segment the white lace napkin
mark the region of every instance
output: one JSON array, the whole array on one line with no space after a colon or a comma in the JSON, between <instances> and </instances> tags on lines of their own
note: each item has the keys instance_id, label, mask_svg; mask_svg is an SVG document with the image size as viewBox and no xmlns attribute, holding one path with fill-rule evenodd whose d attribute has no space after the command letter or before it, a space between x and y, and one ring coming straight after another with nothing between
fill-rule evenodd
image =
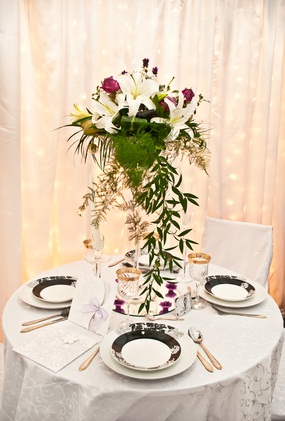
<instances>
[{"instance_id":1,"label":"white lace napkin","mask_svg":"<svg viewBox=\"0 0 285 421\"><path fill-rule=\"evenodd\" d=\"M78 280L68 319L74 323L91 331L103 336L107 334L110 322L116 290L116 284L113 279L104 278L104 272L102 278L95 278L92 272L83 279Z\"/></svg>"},{"instance_id":2,"label":"white lace napkin","mask_svg":"<svg viewBox=\"0 0 285 421\"><path fill-rule=\"evenodd\" d=\"M69 364L96 344L99 337L75 325L68 321L64 321L57 324L51 325L25 334L26 336L23 340L22 344L13 348L14 351L45 367L54 372L57 372Z\"/></svg>"}]
</instances>

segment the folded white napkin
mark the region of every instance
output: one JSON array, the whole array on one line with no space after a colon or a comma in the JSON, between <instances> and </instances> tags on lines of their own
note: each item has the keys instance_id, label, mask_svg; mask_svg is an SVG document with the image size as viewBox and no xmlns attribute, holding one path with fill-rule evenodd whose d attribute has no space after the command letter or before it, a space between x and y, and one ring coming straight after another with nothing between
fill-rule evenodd
<instances>
[{"instance_id":1,"label":"folded white napkin","mask_svg":"<svg viewBox=\"0 0 285 421\"><path fill-rule=\"evenodd\" d=\"M30 359L56 373L96 344L100 338L96 335L92 335L84 329L77 326L68 321L64 321L28 333L27 336L23 337L23 343L20 345L13 348L14 351Z\"/></svg>"}]
</instances>

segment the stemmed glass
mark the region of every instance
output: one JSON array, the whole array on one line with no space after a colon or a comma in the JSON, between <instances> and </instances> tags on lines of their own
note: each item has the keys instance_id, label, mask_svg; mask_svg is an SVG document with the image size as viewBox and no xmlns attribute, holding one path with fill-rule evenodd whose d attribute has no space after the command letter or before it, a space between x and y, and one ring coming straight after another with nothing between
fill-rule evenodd
<instances>
[{"instance_id":1,"label":"stemmed glass","mask_svg":"<svg viewBox=\"0 0 285 421\"><path fill-rule=\"evenodd\" d=\"M104 247L104 237L100 232L96 232L98 233L93 234L91 239L86 240L83 242L88 251L87 252L85 256L85 260L92 265L95 277L97 277L101 278L101 265L102 261L105 261L102 256L102 251Z\"/></svg>"},{"instance_id":2,"label":"stemmed glass","mask_svg":"<svg viewBox=\"0 0 285 421\"><path fill-rule=\"evenodd\" d=\"M190 276L195 283L196 291L196 295L192 302L192 308L197 310L205 308L205 304L200 300L199 293L199 286L204 284L205 279L208 274L208 266L211 259L210 255L203 253L191 253L188 255L189 263L189 270Z\"/></svg>"},{"instance_id":3,"label":"stemmed glass","mask_svg":"<svg viewBox=\"0 0 285 421\"><path fill-rule=\"evenodd\" d=\"M182 221L183 231L187 229L190 223L191 219L191 212L187 213L183 212L182 217ZM185 245L183 255L183 277L184 281L186 277L186 267L188 263L186 260L187 247Z\"/></svg>"},{"instance_id":4,"label":"stemmed glass","mask_svg":"<svg viewBox=\"0 0 285 421\"><path fill-rule=\"evenodd\" d=\"M140 281L140 277L142 273L141 269L133 268L121 268L116 271L118 282L117 292L122 299L124 299L127 305L127 316L126 320L120 323L120 327L128 327L130 323L130 305L131 299L138 295L139 291Z\"/></svg>"}]
</instances>

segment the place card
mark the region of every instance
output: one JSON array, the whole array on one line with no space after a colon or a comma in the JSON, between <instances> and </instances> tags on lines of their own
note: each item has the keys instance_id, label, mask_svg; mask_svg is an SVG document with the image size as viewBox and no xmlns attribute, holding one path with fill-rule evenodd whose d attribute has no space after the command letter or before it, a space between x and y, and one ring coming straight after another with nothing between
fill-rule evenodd
<instances>
[{"instance_id":1,"label":"place card","mask_svg":"<svg viewBox=\"0 0 285 421\"><path fill-rule=\"evenodd\" d=\"M179 317L181 317L186 314L190 311L192 307L192 303L191 294L192 293L188 292L181 295L175 299L175 314Z\"/></svg>"}]
</instances>

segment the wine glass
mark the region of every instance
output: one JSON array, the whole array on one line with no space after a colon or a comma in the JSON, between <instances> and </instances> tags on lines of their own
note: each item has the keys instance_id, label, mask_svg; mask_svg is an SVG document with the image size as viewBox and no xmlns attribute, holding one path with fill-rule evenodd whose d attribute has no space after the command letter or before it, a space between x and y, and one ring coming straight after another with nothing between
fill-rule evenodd
<instances>
[{"instance_id":1,"label":"wine glass","mask_svg":"<svg viewBox=\"0 0 285 421\"><path fill-rule=\"evenodd\" d=\"M128 327L130 323L130 303L132 298L138 295L139 291L140 281L140 277L142 273L141 269L133 268L121 268L116 271L118 282L117 292L122 299L126 302L127 306L127 317L124 322L120 323L120 327Z\"/></svg>"},{"instance_id":2,"label":"wine glass","mask_svg":"<svg viewBox=\"0 0 285 421\"><path fill-rule=\"evenodd\" d=\"M205 279L208 274L208 266L211 259L210 255L203 253L191 253L188 255L189 263L189 271L191 279L195 282L196 295L192 302L192 308L197 310L205 308L205 304L200 300L199 295L199 286L204 284Z\"/></svg>"},{"instance_id":3,"label":"wine glass","mask_svg":"<svg viewBox=\"0 0 285 421\"><path fill-rule=\"evenodd\" d=\"M92 234L92 239L88 239L83 241L84 245L87 250L85 257L85 260L92 265L93 270L95 277L101 278L101 264L103 260L102 255L102 251L104 247L104 237L101 233L99 237L94 239L94 237Z\"/></svg>"}]
</instances>

